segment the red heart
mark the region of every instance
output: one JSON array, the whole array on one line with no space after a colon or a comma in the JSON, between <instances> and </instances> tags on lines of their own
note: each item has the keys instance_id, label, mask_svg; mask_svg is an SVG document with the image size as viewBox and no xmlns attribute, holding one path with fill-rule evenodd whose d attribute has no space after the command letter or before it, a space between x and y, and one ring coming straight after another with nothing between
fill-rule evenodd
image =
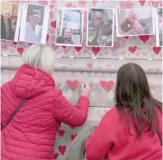
<instances>
[{"instance_id":1,"label":"red heart","mask_svg":"<svg viewBox=\"0 0 163 160\"><path fill-rule=\"evenodd\" d=\"M99 53L100 49L100 47L92 47L92 50L95 56Z\"/></svg>"},{"instance_id":2,"label":"red heart","mask_svg":"<svg viewBox=\"0 0 163 160\"><path fill-rule=\"evenodd\" d=\"M122 38L128 39L129 37L130 36L126 36Z\"/></svg>"},{"instance_id":3,"label":"red heart","mask_svg":"<svg viewBox=\"0 0 163 160\"><path fill-rule=\"evenodd\" d=\"M52 27L55 28L56 28L56 21L52 21L51 24Z\"/></svg>"},{"instance_id":4,"label":"red heart","mask_svg":"<svg viewBox=\"0 0 163 160\"><path fill-rule=\"evenodd\" d=\"M67 86L73 90L75 90L79 87L80 83L79 81L75 80L73 81L69 80L65 83L67 83Z\"/></svg>"},{"instance_id":5,"label":"red heart","mask_svg":"<svg viewBox=\"0 0 163 160\"><path fill-rule=\"evenodd\" d=\"M24 48L17 48L18 53L21 54L24 52Z\"/></svg>"},{"instance_id":6,"label":"red heart","mask_svg":"<svg viewBox=\"0 0 163 160\"><path fill-rule=\"evenodd\" d=\"M49 39L49 34L47 34L46 41L46 43Z\"/></svg>"},{"instance_id":7,"label":"red heart","mask_svg":"<svg viewBox=\"0 0 163 160\"><path fill-rule=\"evenodd\" d=\"M64 146L60 145L58 149L61 154L64 155L64 154L66 150L66 146Z\"/></svg>"},{"instance_id":8,"label":"red heart","mask_svg":"<svg viewBox=\"0 0 163 160\"><path fill-rule=\"evenodd\" d=\"M16 42L11 42L15 45L18 43Z\"/></svg>"},{"instance_id":9,"label":"red heart","mask_svg":"<svg viewBox=\"0 0 163 160\"><path fill-rule=\"evenodd\" d=\"M101 87L107 91L108 92L113 88L114 84L114 82L112 81L102 81L104 80L100 81L100 83Z\"/></svg>"},{"instance_id":10,"label":"red heart","mask_svg":"<svg viewBox=\"0 0 163 160\"><path fill-rule=\"evenodd\" d=\"M88 65L87 63L88 68L92 68L93 64L89 63Z\"/></svg>"},{"instance_id":11,"label":"red heart","mask_svg":"<svg viewBox=\"0 0 163 160\"><path fill-rule=\"evenodd\" d=\"M139 2L143 7L145 3L145 0L139 0Z\"/></svg>"},{"instance_id":12,"label":"red heart","mask_svg":"<svg viewBox=\"0 0 163 160\"><path fill-rule=\"evenodd\" d=\"M153 51L154 51L157 56L158 54L161 50L161 47L153 47Z\"/></svg>"},{"instance_id":13,"label":"red heart","mask_svg":"<svg viewBox=\"0 0 163 160\"><path fill-rule=\"evenodd\" d=\"M77 134L73 135L70 136L71 140L74 140L76 136L76 135Z\"/></svg>"},{"instance_id":14,"label":"red heart","mask_svg":"<svg viewBox=\"0 0 163 160\"><path fill-rule=\"evenodd\" d=\"M60 154L57 153L53 154L53 159L57 159L59 155Z\"/></svg>"},{"instance_id":15,"label":"red heart","mask_svg":"<svg viewBox=\"0 0 163 160\"><path fill-rule=\"evenodd\" d=\"M92 3L95 7L97 3L97 0L92 0Z\"/></svg>"},{"instance_id":16,"label":"red heart","mask_svg":"<svg viewBox=\"0 0 163 160\"><path fill-rule=\"evenodd\" d=\"M65 133L65 131L63 130L59 130L58 133L61 137L63 137Z\"/></svg>"},{"instance_id":17,"label":"red heart","mask_svg":"<svg viewBox=\"0 0 163 160\"><path fill-rule=\"evenodd\" d=\"M142 40L145 44L146 40L147 42L150 37L149 35L148 35L142 35L144 36L139 36L140 40Z\"/></svg>"},{"instance_id":18,"label":"red heart","mask_svg":"<svg viewBox=\"0 0 163 160\"><path fill-rule=\"evenodd\" d=\"M65 46L61 46L65 49L67 47Z\"/></svg>"},{"instance_id":19,"label":"red heart","mask_svg":"<svg viewBox=\"0 0 163 160\"><path fill-rule=\"evenodd\" d=\"M132 47L128 47L130 48L128 50L132 53L136 53L134 52L138 49L137 48L136 46Z\"/></svg>"},{"instance_id":20,"label":"red heart","mask_svg":"<svg viewBox=\"0 0 163 160\"><path fill-rule=\"evenodd\" d=\"M78 53L79 52L81 52L79 51L83 48L81 47L74 47Z\"/></svg>"}]
</instances>

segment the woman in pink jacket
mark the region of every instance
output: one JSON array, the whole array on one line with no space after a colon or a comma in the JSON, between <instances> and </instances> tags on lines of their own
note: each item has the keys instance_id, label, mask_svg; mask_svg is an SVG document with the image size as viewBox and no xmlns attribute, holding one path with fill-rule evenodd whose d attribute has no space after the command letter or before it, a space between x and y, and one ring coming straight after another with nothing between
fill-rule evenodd
<instances>
[{"instance_id":1,"label":"woman in pink jacket","mask_svg":"<svg viewBox=\"0 0 163 160\"><path fill-rule=\"evenodd\" d=\"M130 63L124 65L120 68L118 72L116 86L115 95L115 99L116 103L114 107L109 110L102 119L99 125L92 134L87 140L85 144L86 159L89 160L153 160L161 160L162 158L162 103L157 100L151 94L146 76L142 68L136 64Z\"/></svg>"},{"instance_id":2,"label":"woman in pink jacket","mask_svg":"<svg viewBox=\"0 0 163 160\"><path fill-rule=\"evenodd\" d=\"M81 95L78 101L77 107L74 107L62 94L60 90L55 89L55 83L53 79L52 75L54 68L55 55L52 50L46 46L42 47L39 45L32 45L24 52L23 57L24 64L18 70L12 80L4 84L1 88L1 115L2 119L1 123L2 137L2 152L1 156L2 160L52 160L53 155L54 151L54 145L56 137L56 134L60 126L61 122L65 123L72 126L79 126L83 125L86 120L88 112L89 101L88 96L90 89L89 85L83 86L81 90ZM11 116L17 107L21 107L11 121L7 123Z\"/></svg>"}]
</instances>

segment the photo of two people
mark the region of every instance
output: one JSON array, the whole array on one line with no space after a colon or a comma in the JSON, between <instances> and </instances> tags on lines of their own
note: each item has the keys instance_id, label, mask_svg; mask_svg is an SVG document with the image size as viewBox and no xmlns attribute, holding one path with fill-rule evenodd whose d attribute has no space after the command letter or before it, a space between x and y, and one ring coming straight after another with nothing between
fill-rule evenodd
<instances>
[{"instance_id":1,"label":"photo of two people","mask_svg":"<svg viewBox=\"0 0 163 160\"><path fill-rule=\"evenodd\" d=\"M57 30L56 37L57 35L56 41L56 45L76 46L82 46L83 36L83 14L82 10L78 9L63 8L59 10L57 14Z\"/></svg>"},{"instance_id":2,"label":"photo of two people","mask_svg":"<svg viewBox=\"0 0 163 160\"><path fill-rule=\"evenodd\" d=\"M150 7L144 7L142 8L136 8L132 9L118 10L117 13L116 25L117 27L117 36L120 37L129 36L146 35L151 35L155 34L154 19L153 13L153 9Z\"/></svg>"},{"instance_id":3,"label":"photo of two people","mask_svg":"<svg viewBox=\"0 0 163 160\"><path fill-rule=\"evenodd\" d=\"M114 26L114 19L113 10L111 9L91 9L89 10L88 11L88 15L87 32L87 46L92 46L97 47L101 46L106 47L112 47L113 45Z\"/></svg>"},{"instance_id":4,"label":"photo of two people","mask_svg":"<svg viewBox=\"0 0 163 160\"><path fill-rule=\"evenodd\" d=\"M6 40L14 41L18 41L18 33L20 25L20 8L19 4L10 3L6 2L1 2L1 11L0 9L1 17L1 39Z\"/></svg>"}]
</instances>

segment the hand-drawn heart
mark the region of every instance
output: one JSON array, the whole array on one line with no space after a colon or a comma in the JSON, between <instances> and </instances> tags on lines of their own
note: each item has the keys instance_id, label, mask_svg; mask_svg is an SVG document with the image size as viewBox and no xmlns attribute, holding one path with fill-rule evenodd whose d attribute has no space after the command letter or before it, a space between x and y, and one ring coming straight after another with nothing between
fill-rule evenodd
<instances>
[{"instance_id":1,"label":"hand-drawn heart","mask_svg":"<svg viewBox=\"0 0 163 160\"><path fill-rule=\"evenodd\" d=\"M80 52L82 48L83 47L74 47L77 52Z\"/></svg>"},{"instance_id":2,"label":"hand-drawn heart","mask_svg":"<svg viewBox=\"0 0 163 160\"><path fill-rule=\"evenodd\" d=\"M90 63L88 64L87 65L88 68L92 68L93 64Z\"/></svg>"},{"instance_id":3,"label":"hand-drawn heart","mask_svg":"<svg viewBox=\"0 0 163 160\"><path fill-rule=\"evenodd\" d=\"M92 47L92 50L95 56L99 53L100 49L100 47Z\"/></svg>"},{"instance_id":4,"label":"hand-drawn heart","mask_svg":"<svg viewBox=\"0 0 163 160\"><path fill-rule=\"evenodd\" d=\"M24 48L20 47L22 48L17 48L17 50L20 55L24 52Z\"/></svg>"},{"instance_id":5,"label":"hand-drawn heart","mask_svg":"<svg viewBox=\"0 0 163 160\"><path fill-rule=\"evenodd\" d=\"M59 136L63 137L65 133L65 131L63 130L59 130L58 133Z\"/></svg>"},{"instance_id":6,"label":"hand-drawn heart","mask_svg":"<svg viewBox=\"0 0 163 160\"><path fill-rule=\"evenodd\" d=\"M46 42L48 42L49 38L49 34L47 34L46 38Z\"/></svg>"},{"instance_id":7,"label":"hand-drawn heart","mask_svg":"<svg viewBox=\"0 0 163 160\"><path fill-rule=\"evenodd\" d=\"M139 0L139 4L140 2L141 6L145 6L144 5L146 1L144 0Z\"/></svg>"},{"instance_id":8,"label":"hand-drawn heart","mask_svg":"<svg viewBox=\"0 0 163 160\"><path fill-rule=\"evenodd\" d=\"M76 135L75 133L75 135L71 135L70 138L72 141L75 139Z\"/></svg>"},{"instance_id":9,"label":"hand-drawn heart","mask_svg":"<svg viewBox=\"0 0 163 160\"><path fill-rule=\"evenodd\" d=\"M82 8L85 7L86 3L87 3L86 0L79 0L79 4Z\"/></svg>"},{"instance_id":10,"label":"hand-drawn heart","mask_svg":"<svg viewBox=\"0 0 163 160\"><path fill-rule=\"evenodd\" d=\"M51 24L52 27L55 28L56 28L56 21L52 21Z\"/></svg>"},{"instance_id":11,"label":"hand-drawn heart","mask_svg":"<svg viewBox=\"0 0 163 160\"><path fill-rule=\"evenodd\" d=\"M11 42L15 45L18 43L16 42Z\"/></svg>"},{"instance_id":12,"label":"hand-drawn heart","mask_svg":"<svg viewBox=\"0 0 163 160\"><path fill-rule=\"evenodd\" d=\"M53 155L53 159L58 160L56 159L60 156L59 155L58 153L54 153Z\"/></svg>"},{"instance_id":13,"label":"hand-drawn heart","mask_svg":"<svg viewBox=\"0 0 163 160\"><path fill-rule=\"evenodd\" d=\"M66 146L59 145L58 149L61 154L64 155L64 154L66 150Z\"/></svg>"},{"instance_id":14,"label":"hand-drawn heart","mask_svg":"<svg viewBox=\"0 0 163 160\"><path fill-rule=\"evenodd\" d=\"M51 11L54 7L54 5L50 5L50 6Z\"/></svg>"},{"instance_id":15,"label":"hand-drawn heart","mask_svg":"<svg viewBox=\"0 0 163 160\"><path fill-rule=\"evenodd\" d=\"M161 50L161 47L153 47L153 51L154 51L157 56Z\"/></svg>"},{"instance_id":16,"label":"hand-drawn heart","mask_svg":"<svg viewBox=\"0 0 163 160\"><path fill-rule=\"evenodd\" d=\"M92 0L93 7L94 6L96 6L97 2L97 0Z\"/></svg>"},{"instance_id":17,"label":"hand-drawn heart","mask_svg":"<svg viewBox=\"0 0 163 160\"><path fill-rule=\"evenodd\" d=\"M142 35L144 36L139 36L139 39L143 41L144 43L148 41L150 37L149 35Z\"/></svg>"},{"instance_id":18,"label":"hand-drawn heart","mask_svg":"<svg viewBox=\"0 0 163 160\"><path fill-rule=\"evenodd\" d=\"M67 80L66 82L67 86L73 90L75 90L80 86L80 82L76 80L70 81L72 80Z\"/></svg>"},{"instance_id":19,"label":"hand-drawn heart","mask_svg":"<svg viewBox=\"0 0 163 160\"><path fill-rule=\"evenodd\" d=\"M128 50L132 53L136 53L134 52L138 49L137 48L136 46L132 47L128 47L130 48Z\"/></svg>"},{"instance_id":20,"label":"hand-drawn heart","mask_svg":"<svg viewBox=\"0 0 163 160\"><path fill-rule=\"evenodd\" d=\"M100 84L103 89L105 89L105 91L110 92L114 85L114 82L112 81L102 81L104 80L100 81Z\"/></svg>"}]
</instances>

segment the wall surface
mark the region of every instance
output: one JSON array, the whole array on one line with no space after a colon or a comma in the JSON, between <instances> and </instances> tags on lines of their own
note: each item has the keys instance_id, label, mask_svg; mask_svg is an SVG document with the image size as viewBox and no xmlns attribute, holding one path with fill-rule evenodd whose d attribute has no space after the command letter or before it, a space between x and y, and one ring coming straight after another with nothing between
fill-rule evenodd
<instances>
[{"instance_id":1,"label":"wall surface","mask_svg":"<svg viewBox=\"0 0 163 160\"><path fill-rule=\"evenodd\" d=\"M54 45L56 25L55 16L55 11L61 7L69 7L84 8L84 9L92 7L105 8L124 8L141 7L150 6L159 7L157 2L135 1L134 2L130 1L125 2L97 0L90 1L80 0L77 1L55 1L49 3L50 10L49 17L50 15L49 28L47 38L47 45L50 45L58 56L56 63L56 69L53 75L56 82L56 87L61 89L66 97L74 104L75 104L79 96L79 87L81 82L89 82L92 86L92 91L90 97L91 103L87 124L91 121L100 121L101 118L114 104L113 100L116 76L118 68L123 64L129 62L133 62L141 65L144 69L147 75L151 88L152 93L157 99L161 100L162 94L162 88L161 83L162 79L162 53L160 47L155 47L155 36L141 36L135 37L115 38L114 48L89 48L85 46L85 42L83 43L83 47L59 47ZM2 45L1 59L2 65L2 78L1 83L4 83L13 77L17 68L22 64L20 55L29 45L28 43L18 42L18 43L6 41L1 41ZM66 149L80 129L81 128L73 128L63 125L62 126L58 133L55 149L54 159L61 159ZM38 1L37 4L47 5L46 1ZM87 30L84 26L84 32ZM85 17L85 23L86 21L86 15Z\"/></svg>"}]
</instances>

